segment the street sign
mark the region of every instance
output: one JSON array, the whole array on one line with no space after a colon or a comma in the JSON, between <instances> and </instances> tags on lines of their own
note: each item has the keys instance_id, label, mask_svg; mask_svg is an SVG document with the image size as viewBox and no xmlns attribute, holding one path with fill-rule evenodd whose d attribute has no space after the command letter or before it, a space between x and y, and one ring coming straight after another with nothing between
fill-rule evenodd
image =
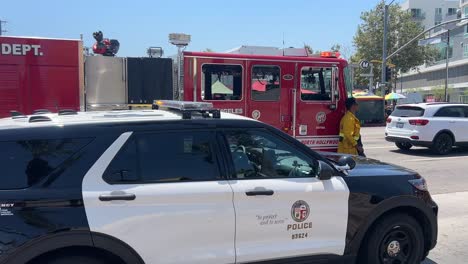
<instances>
[{"instance_id":1,"label":"street sign","mask_svg":"<svg viewBox=\"0 0 468 264\"><path fill-rule=\"evenodd\" d=\"M369 68L370 64L369 61L365 60L361 60L359 64L361 68L361 69L365 69Z\"/></svg>"},{"instance_id":2,"label":"street sign","mask_svg":"<svg viewBox=\"0 0 468 264\"><path fill-rule=\"evenodd\" d=\"M372 77L375 75L371 74L360 74L361 77Z\"/></svg>"}]
</instances>

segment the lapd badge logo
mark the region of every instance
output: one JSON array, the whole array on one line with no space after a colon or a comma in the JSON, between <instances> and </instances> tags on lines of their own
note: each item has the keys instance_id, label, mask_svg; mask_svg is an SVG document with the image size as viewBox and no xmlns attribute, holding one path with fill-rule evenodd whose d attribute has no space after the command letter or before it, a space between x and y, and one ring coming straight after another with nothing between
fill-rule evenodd
<instances>
[{"instance_id":1,"label":"lapd badge logo","mask_svg":"<svg viewBox=\"0 0 468 264\"><path fill-rule=\"evenodd\" d=\"M316 121L320 124L324 123L326 120L326 113L324 112L318 112L316 115Z\"/></svg>"},{"instance_id":2,"label":"lapd badge logo","mask_svg":"<svg viewBox=\"0 0 468 264\"><path fill-rule=\"evenodd\" d=\"M291 210L291 215L294 221L299 222L304 222L309 217L310 211L309 205L304 201L303 200L299 200L294 203Z\"/></svg>"}]
</instances>

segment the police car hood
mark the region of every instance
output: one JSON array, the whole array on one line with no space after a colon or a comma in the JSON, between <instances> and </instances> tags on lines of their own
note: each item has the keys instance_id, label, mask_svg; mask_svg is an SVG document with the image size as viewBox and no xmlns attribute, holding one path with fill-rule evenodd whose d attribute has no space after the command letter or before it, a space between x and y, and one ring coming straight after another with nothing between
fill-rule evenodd
<instances>
[{"instance_id":1,"label":"police car hood","mask_svg":"<svg viewBox=\"0 0 468 264\"><path fill-rule=\"evenodd\" d=\"M356 161L356 165L354 169L348 171L349 176L392 176L413 175L417 174L415 171L396 165L388 163L382 162L378 160L357 156L350 155ZM326 158L334 163L338 161L342 156L346 156L346 154L333 153L327 152L319 152L319 154Z\"/></svg>"}]
</instances>

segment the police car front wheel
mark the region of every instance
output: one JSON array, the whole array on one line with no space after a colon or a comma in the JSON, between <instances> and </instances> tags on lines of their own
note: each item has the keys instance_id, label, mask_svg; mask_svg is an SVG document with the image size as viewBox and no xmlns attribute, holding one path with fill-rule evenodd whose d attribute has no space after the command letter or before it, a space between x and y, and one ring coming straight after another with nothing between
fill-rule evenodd
<instances>
[{"instance_id":1,"label":"police car front wheel","mask_svg":"<svg viewBox=\"0 0 468 264\"><path fill-rule=\"evenodd\" d=\"M423 231L419 223L411 216L404 214L395 214L386 217L375 225L365 242L362 254L362 261L358 263L377 264L413 264L420 263L424 256L424 238Z\"/></svg>"}]
</instances>

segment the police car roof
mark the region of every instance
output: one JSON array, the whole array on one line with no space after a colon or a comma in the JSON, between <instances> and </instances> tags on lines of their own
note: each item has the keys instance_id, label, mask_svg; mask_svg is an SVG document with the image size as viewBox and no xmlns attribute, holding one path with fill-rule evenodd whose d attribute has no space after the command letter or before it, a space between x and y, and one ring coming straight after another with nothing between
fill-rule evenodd
<instances>
[{"instance_id":1,"label":"police car roof","mask_svg":"<svg viewBox=\"0 0 468 264\"><path fill-rule=\"evenodd\" d=\"M29 115L21 115L14 117L0 119L0 130L38 127L57 126L82 125L89 124L112 123L148 122L149 121L171 121L182 120L182 113L178 111L158 110L120 110L118 111L106 111L84 112L78 112L65 115L60 115L56 113L45 113ZM253 121L253 119L248 118L238 115L221 112L221 120L242 120ZM218 120L213 118L207 118L194 114L191 119L209 119Z\"/></svg>"}]
</instances>

